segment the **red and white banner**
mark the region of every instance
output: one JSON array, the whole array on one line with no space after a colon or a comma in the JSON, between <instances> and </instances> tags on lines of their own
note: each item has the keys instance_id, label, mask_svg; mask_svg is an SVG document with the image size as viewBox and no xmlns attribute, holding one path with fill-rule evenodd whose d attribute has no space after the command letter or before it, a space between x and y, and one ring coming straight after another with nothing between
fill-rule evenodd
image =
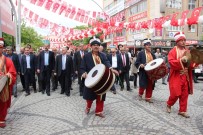
<instances>
[{"instance_id":1,"label":"red and white banner","mask_svg":"<svg viewBox=\"0 0 203 135\"><path fill-rule=\"evenodd\" d=\"M15 25L13 21L12 20L11 6L9 0L1 0L0 5L1 14L0 16L1 16L0 20L1 18L0 22L1 20L1 25L0 27L2 27L2 31L8 34L15 36Z\"/></svg>"}]
</instances>

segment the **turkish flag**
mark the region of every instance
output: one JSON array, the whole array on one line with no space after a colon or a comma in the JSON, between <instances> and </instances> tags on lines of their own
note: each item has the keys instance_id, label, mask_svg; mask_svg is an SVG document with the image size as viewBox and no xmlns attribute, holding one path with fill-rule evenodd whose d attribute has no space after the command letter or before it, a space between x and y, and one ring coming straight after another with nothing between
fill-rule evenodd
<instances>
[{"instance_id":1,"label":"turkish flag","mask_svg":"<svg viewBox=\"0 0 203 135\"><path fill-rule=\"evenodd\" d=\"M185 20L187 16L187 15L189 12L189 10L185 10L187 11L183 11L182 14L180 24L180 26L183 26L185 24Z\"/></svg>"},{"instance_id":2,"label":"turkish flag","mask_svg":"<svg viewBox=\"0 0 203 135\"><path fill-rule=\"evenodd\" d=\"M198 19L200 15L200 13L202 9L202 7L197 7L199 8L195 8L192 12L192 13L191 17L187 19L187 23L190 25L199 23L198 22Z\"/></svg>"},{"instance_id":3,"label":"turkish flag","mask_svg":"<svg viewBox=\"0 0 203 135\"><path fill-rule=\"evenodd\" d=\"M177 17L179 13L176 13L172 15L171 23L169 23L173 26L180 26L178 24L178 20L175 18Z\"/></svg>"},{"instance_id":4,"label":"turkish flag","mask_svg":"<svg viewBox=\"0 0 203 135\"><path fill-rule=\"evenodd\" d=\"M58 9L60 5L60 4L56 2L57 3L54 3L52 11L53 12L55 13Z\"/></svg>"},{"instance_id":5,"label":"turkish flag","mask_svg":"<svg viewBox=\"0 0 203 135\"><path fill-rule=\"evenodd\" d=\"M35 5L37 1L38 0L32 0L29 2Z\"/></svg>"},{"instance_id":6,"label":"turkish flag","mask_svg":"<svg viewBox=\"0 0 203 135\"><path fill-rule=\"evenodd\" d=\"M25 7L23 12L23 16L27 16L28 10L29 12L28 8Z\"/></svg>"},{"instance_id":7,"label":"turkish flag","mask_svg":"<svg viewBox=\"0 0 203 135\"><path fill-rule=\"evenodd\" d=\"M38 0L37 5L38 6L42 7L45 2L45 0Z\"/></svg>"},{"instance_id":8,"label":"turkish flag","mask_svg":"<svg viewBox=\"0 0 203 135\"><path fill-rule=\"evenodd\" d=\"M35 14L34 16L34 20L37 24L39 16L40 15Z\"/></svg>"},{"instance_id":9,"label":"turkish flag","mask_svg":"<svg viewBox=\"0 0 203 135\"><path fill-rule=\"evenodd\" d=\"M69 18L72 19L73 19L73 18L76 13L76 7L73 6L71 10L71 12Z\"/></svg>"},{"instance_id":10,"label":"turkish flag","mask_svg":"<svg viewBox=\"0 0 203 135\"><path fill-rule=\"evenodd\" d=\"M52 0L47 0L46 5L45 3L45 8L46 10L50 10L51 6L52 6L53 2Z\"/></svg>"},{"instance_id":11,"label":"turkish flag","mask_svg":"<svg viewBox=\"0 0 203 135\"><path fill-rule=\"evenodd\" d=\"M83 22L85 17L85 10L81 9L81 13L80 22Z\"/></svg>"},{"instance_id":12,"label":"turkish flag","mask_svg":"<svg viewBox=\"0 0 203 135\"><path fill-rule=\"evenodd\" d=\"M31 10L29 13L29 17L31 20L34 14Z\"/></svg>"},{"instance_id":13,"label":"turkish flag","mask_svg":"<svg viewBox=\"0 0 203 135\"><path fill-rule=\"evenodd\" d=\"M85 15L83 23L87 23L89 18L90 17L86 16Z\"/></svg>"},{"instance_id":14,"label":"turkish flag","mask_svg":"<svg viewBox=\"0 0 203 135\"><path fill-rule=\"evenodd\" d=\"M92 17L95 18L96 18L96 11L93 11L92 13Z\"/></svg>"},{"instance_id":15,"label":"turkish flag","mask_svg":"<svg viewBox=\"0 0 203 135\"><path fill-rule=\"evenodd\" d=\"M79 7L77 10L77 13L74 19L74 20L79 21L79 19L81 15L81 9Z\"/></svg>"},{"instance_id":16,"label":"turkish flag","mask_svg":"<svg viewBox=\"0 0 203 135\"><path fill-rule=\"evenodd\" d=\"M67 3L65 1L61 6L59 10L59 15L60 15L64 12L66 11L67 7Z\"/></svg>"},{"instance_id":17,"label":"turkish flag","mask_svg":"<svg viewBox=\"0 0 203 135\"><path fill-rule=\"evenodd\" d=\"M65 17L68 17L71 12L72 6L73 5L69 4L66 9Z\"/></svg>"},{"instance_id":18,"label":"turkish flag","mask_svg":"<svg viewBox=\"0 0 203 135\"><path fill-rule=\"evenodd\" d=\"M88 23L88 25L92 25L92 18L89 18Z\"/></svg>"}]
</instances>

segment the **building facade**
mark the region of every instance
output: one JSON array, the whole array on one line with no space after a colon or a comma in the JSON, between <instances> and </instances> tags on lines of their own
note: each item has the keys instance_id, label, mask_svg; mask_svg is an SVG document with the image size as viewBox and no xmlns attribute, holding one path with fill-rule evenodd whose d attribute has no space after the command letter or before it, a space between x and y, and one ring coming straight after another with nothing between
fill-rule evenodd
<instances>
[{"instance_id":1,"label":"building facade","mask_svg":"<svg viewBox=\"0 0 203 135\"><path fill-rule=\"evenodd\" d=\"M116 18L116 22L135 22L137 23L158 18L176 13L179 13L176 19L180 18L183 11L190 10L190 11L187 17L191 17L191 12L194 8L201 7L203 3L203 0L103 0L103 8L106 13L112 18ZM170 27L160 29L160 30L152 28L132 31L124 29L120 32L116 32L106 37L107 41L109 39L113 40L112 44L125 44L130 46L134 45L135 46L139 46L141 42L136 42L145 38L151 38L154 42L154 46L163 46L168 47L172 46L171 40L172 40L175 33L182 30L185 34L188 40L187 42L190 44L194 44L203 39L203 25L199 24L191 25L186 24L186 25L176 27L174 26L168 26Z\"/></svg>"}]
</instances>

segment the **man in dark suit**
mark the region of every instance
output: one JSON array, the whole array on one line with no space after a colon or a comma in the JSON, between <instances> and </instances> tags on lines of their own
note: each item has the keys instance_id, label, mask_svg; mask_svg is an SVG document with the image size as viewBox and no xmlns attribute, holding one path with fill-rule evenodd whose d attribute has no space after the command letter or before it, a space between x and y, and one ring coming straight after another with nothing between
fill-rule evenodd
<instances>
[{"instance_id":1,"label":"man in dark suit","mask_svg":"<svg viewBox=\"0 0 203 135\"><path fill-rule=\"evenodd\" d=\"M46 89L47 96L50 96L50 80L52 71L54 71L55 61L54 54L53 52L48 50L49 49L49 45L45 45L44 48L44 50L39 54L38 58L37 69L37 73L40 73L40 78L42 81L42 93L43 95Z\"/></svg>"},{"instance_id":2,"label":"man in dark suit","mask_svg":"<svg viewBox=\"0 0 203 135\"><path fill-rule=\"evenodd\" d=\"M21 91L25 91L25 82L24 75L22 75L21 69L20 71L20 77L21 83L23 87L23 90ZM24 47L21 47L20 52L18 55L19 60L20 64L21 67L21 63L22 57L24 54Z\"/></svg>"},{"instance_id":3,"label":"man in dark suit","mask_svg":"<svg viewBox=\"0 0 203 135\"><path fill-rule=\"evenodd\" d=\"M122 65L120 77L121 81L121 90L125 89L124 88L124 79L125 79L127 87L127 91L131 91L132 89L130 87L129 77L130 63L128 53L127 55L126 51L124 47L122 48L120 48L121 54L120 54L122 61Z\"/></svg>"},{"instance_id":4,"label":"man in dark suit","mask_svg":"<svg viewBox=\"0 0 203 135\"><path fill-rule=\"evenodd\" d=\"M80 95L81 97L83 95L84 83L84 79L81 78L80 68L81 62L83 58L83 56L88 52L85 52L84 47L84 46L85 45L81 44L79 49L74 55L74 66L75 72L78 76L78 84L80 85L79 89Z\"/></svg>"},{"instance_id":5,"label":"man in dark suit","mask_svg":"<svg viewBox=\"0 0 203 135\"><path fill-rule=\"evenodd\" d=\"M40 79L40 73L37 72L37 79L38 79L38 90L39 92L42 92L42 80ZM40 54L43 51L41 47L39 48L38 53L35 54L36 57L36 61L35 61L36 66L38 65L38 58L39 58ZM36 68L38 68L36 67ZM37 69L36 69L37 70Z\"/></svg>"},{"instance_id":6,"label":"man in dark suit","mask_svg":"<svg viewBox=\"0 0 203 135\"><path fill-rule=\"evenodd\" d=\"M141 101L142 97L143 93L144 95L144 91L146 88L145 97L146 102L153 103L151 100L154 84L154 82L151 82L153 81L149 79L147 74L145 70L144 69L145 65L151 61L156 58L154 54L151 51L151 40L147 39L144 39L143 44L145 49L139 52L136 60L135 65L137 68L139 72L139 97Z\"/></svg>"},{"instance_id":7,"label":"man in dark suit","mask_svg":"<svg viewBox=\"0 0 203 135\"><path fill-rule=\"evenodd\" d=\"M7 52L6 57L10 58L11 59L13 63L17 73L18 73L19 76L20 72L20 64L19 59L17 54L13 53L13 50L11 46L8 46L6 49ZM13 93L14 97L17 97L17 80L16 82L13 86L13 90L12 95Z\"/></svg>"},{"instance_id":8,"label":"man in dark suit","mask_svg":"<svg viewBox=\"0 0 203 135\"><path fill-rule=\"evenodd\" d=\"M114 48L111 49L111 54L107 55L108 61L109 59L111 66L112 64L112 68L116 70L120 73L121 73L122 66L122 62L121 58L119 54L116 54L116 49ZM116 89L114 84L111 89L114 94L116 94ZM118 77L119 76L116 76L118 80L119 80Z\"/></svg>"},{"instance_id":9,"label":"man in dark suit","mask_svg":"<svg viewBox=\"0 0 203 135\"><path fill-rule=\"evenodd\" d=\"M25 96L31 95L30 94L29 84L32 84L34 89L35 94L36 92L36 88L35 73L36 64L35 63L36 60L34 59L36 58L35 55L31 54L30 55L29 49L30 51L29 47L25 47L25 55L22 56L21 63L21 67L22 75L24 75L25 83L25 89L26 93Z\"/></svg>"},{"instance_id":10,"label":"man in dark suit","mask_svg":"<svg viewBox=\"0 0 203 135\"><path fill-rule=\"evenodd\" d=\"M54 72L52 72L51 78L52 86L52 90L55 91L57 89L58 85L58 80L57 76L54 75ZM54 53L55 61L56 59L57 54L58 56L58 52L57 48L52 48L52 52Z\"/></svg>"},{"instance_id":11,"label":"man in dark suit","mask_svg":"<svg viewBox=\"0 0 203 135\"><path fill-rule=\"evenodd\" d=\"M110 68L114 73L118 74L118 72L116 70L112 69L111 65L105 54L99 52L99 47L101 43L99 39L94 37L90 40L91 49L92 47L92 52L90 52L84 55L80 68L80 72L81 72L83 78L85 78L87 77L87 73L96 65L101 63ZM104 101L106 96L106 94L102 95L97 95L97 94L86 87L85 86L83 94L83 98L85 99L87 104L86 107L86 111L85 109L86 114L88 114L92 105L94 99L95 101L96 99L96 106L95 115L100 117L102 118L106 117L103 114Z\"/></svg>"},{"instance_id":12,"label":"man in dark suit","mask_svg":"<svg viewBox=\"0 0 203 135\"><path fill-rule=\"evenodd\" d=\"M71 83L70 85L71 76L73 72L73 61L71 57L67 55L67 49L68 48L64 47L62 49L62 54L58 55L56 58L55 70L55 74L59 79L61 86L61 94L65 94L64 93L68 96L70 96L70 91L71 85L70 87Z\"/></svg>"}]
</instances>

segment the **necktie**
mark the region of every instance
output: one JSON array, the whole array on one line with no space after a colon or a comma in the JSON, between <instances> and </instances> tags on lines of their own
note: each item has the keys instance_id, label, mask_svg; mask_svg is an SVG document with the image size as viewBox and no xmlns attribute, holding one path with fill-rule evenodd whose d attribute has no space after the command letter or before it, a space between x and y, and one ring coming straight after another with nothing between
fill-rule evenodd
<instances>
[{"instance_id":1,"label":"necktie","mask_svg":"<svg viewBox=\"0 0 203 135\"><path fill-rule=\"evenodd\" d=\"M124 54L122 54L123 64L123 66L126 66L125 62L125 58Z\"/></svg>"}]
</instances>

